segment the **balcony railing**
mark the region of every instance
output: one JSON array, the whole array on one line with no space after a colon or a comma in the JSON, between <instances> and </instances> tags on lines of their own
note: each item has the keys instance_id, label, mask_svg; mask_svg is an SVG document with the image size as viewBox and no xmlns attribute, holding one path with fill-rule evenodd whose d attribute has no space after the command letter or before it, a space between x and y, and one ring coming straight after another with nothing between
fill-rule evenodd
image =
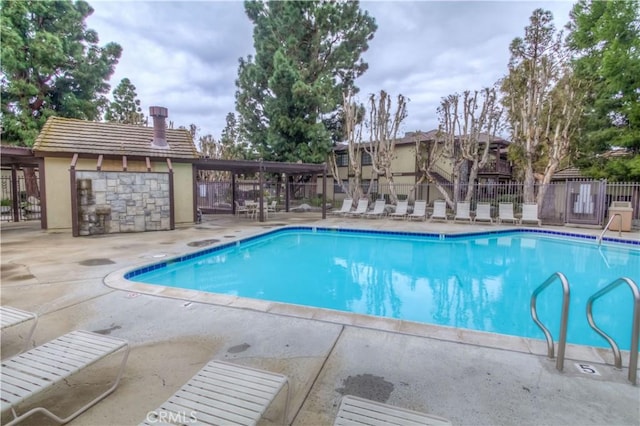
<instances>
[{"instance_id":1,"label":"balcony railing","mask_svg":"<svg viewBox=\"0 0 640 426\"><path fill-rule=\"evenodd\" d=\"M512 172L512 168L508 161L502 160L494 160L479 169L479 174L487 174L498 175L511 176Z\"/></svg>"}]
</instances>

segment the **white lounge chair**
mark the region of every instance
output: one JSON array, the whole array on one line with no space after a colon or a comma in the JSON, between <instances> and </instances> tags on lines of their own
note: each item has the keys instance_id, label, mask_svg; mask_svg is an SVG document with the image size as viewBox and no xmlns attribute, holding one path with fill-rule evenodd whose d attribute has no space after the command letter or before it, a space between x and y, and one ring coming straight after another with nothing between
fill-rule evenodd
<instances>
[{"instance_id":1,"label":"white lounge chair","mask_svg":"<svg viewBox=\"0 0 640 426\"><path fill-rule=\"evenodd\" d=\"M474 223L480 221L487 221L493 224L493 219L491 216L491 204L487 202L478 202L476 206L476 213L473 220Z\"/></svg>"},{"instance_id":2,"label":"white lounge chair","mask_svg":"<svg viewBox=\"0 0 640 426\"><path fill-rule=\"evenodd\" d=\"M538 217L538 205L534 203L526 203L522 205L522 216L520 220L520 224L529 223L537 223L538 226L541 226L541 221Z\"/></svg>"},{"instance_id":3,"label":"white lounge chair","mask_svg":"<svg viewBox=\"0 0 640 426\"><path fill-rule=\"evenodd\" d=\"M461 220L468 221L470 224L472 221L472 219L470 215L470 202L457 202L456 205L456 212L454 218L454 222Z\"/></svg>"},{"instance_id":4,"label":"white lounge chair","mask_svg":"<svg viewBox=\"0 0 640 426\"><path fill-rule=\"evenodd\" d=\"M267 206L266 212L273 213L277 212L277 201L275 200L271 201Z\"/></svg>"},{"instance_id":5,"label":"white lounge chair","mask_svg":"<svg viewBox=\"0 0 640 426\"><path fill-rule=\"evenodd\" d=\"M440 200L436 200L435 202L434 200L434 207L433 212L430 218L430 221L434 220L434 219L447 221L448 220L446 211L447 209L447 205L445 201Z\"/></svg>"},{"instance_id":6,"label":"white lounge chair","mask_svg":"<svg viewBox=\"0 0 640 426\"><path fill-rule=\"evenodd\" d=\"M373 210L365 212L362 216L367 218L374 217L381 217L385 212L386 201L383 199L381 200L377 200L375 201Z\"/></svg>"},{"instance_id":7,"label":"white lounge chair","mask_svg":"<svg viewBox=\"0 0 640 426\"><path fill-rule=\"evenodd\" d=\"M184 386L157 409L152 411L140 425L174 424L187 425L191 423L202 425L255 425L286 384L287 392L282 424L287 424L289 396L289 384L286 376L232 363L215 360L210 362L191 379Z\"/></svg>"},{"instance_id":8,"label":"white lounge chair","mask_svg":"<svg viewBox=\"0 0 640 426\"><path fill-rule=\"evenodd\" d=\"M412 213L407 215L407 218L410 220L416 219L421 220L426 220L426 205L427 205L426 201L422 200L416 200L414 204L413 212Z\"/></svg>"},{"instance_id":9,"label":"white lounge chair","mask_svg":"<svg viewBox=\"0 0 640 426\"><path fill-rule=\"evenodd\" d=\"M74 331L19 355L3 361L0 374L1 390L1 413L14 416L5 426L13 425L36 413L40 413L60 423L67 423L113 392L119 384L129 353L129 344L124 340L85 331ZM43 407L35 407L21 414L17 410L21 403L39 395L57 385L64 383L70 376L117 352L122 352L123 356L118 373L111 387L68 416L62 417ZM52 402L50 397L41 402Z\"/></svg>"},{"instance_id":10,"label":"white lounge chair","mask_svg":"<svg viewBox=\"0 0 640 426\"><path fill-rule=\"evenodd\" d=\"M400 218L405 219L407 215L408 205L408 201L406 200L402 200L404 201L398 201L394 212L389 214L390 219L391 218Z\"/></svg>"},{"instance_id":11,"label":"white lounge chair","mask_svg":"<svg viewBox=\"0 0 640 426\"><path fill-rule=\"evenodd\" d=\"M351 211L346 214L349 216L360 216L367 212L368 204L368 199L364 198L359 200L355 211Z\"/></svg>"},{"instance_id":12,"label":"white lounge chair","mask_svg":"<svg viewBox=\"0 0 640 426\"><path fill-rule=\"evenodd\" d=\"M360 425L364 426L395 425L419 426L430 425L453 425L449 420L441 417L398 407L370 400L349 395L342 396L342 400L333 426L347 426Z\"/></svg>"},{"instance_id":13,"label":"white lounge chair","mask_svg":"<svg viewBox=\"0 0 640 426\"><path fill-rule=\"evenodd\" d=\"M500 224L503 222L510 222L516 225L518 221L516 217L515 219L513 205L512 203L499 203L499 207L498 224Z\"/></svg>"},{"instance_id":14,"label":"white lounge chair","mask_svg":"<svg viewBox=\"0 0 640 426\"><path fill-rule=\"evenodd\" d=\"M353 199L349 198L343 199L343 203L341 209L336 211L331 211L330 214L335 215L340 215L340 216L348 214L351 210L353 202Z\"/></svg>"},{"instance_id":15,"label":"white lounge chair","mask_svg":"<svg viewBox=\"0 0 640 426\"><path fill-rule=\"evenodd\" d=\"M30 312L7 306L0 306L0 321L1 325L0 327L2 331L15 326L32 321L33 323L31 326L25 341L22 351L26 350L30 344L35 329L38 321L38 318L37 314Z\"/></svg>"}]
</instances>

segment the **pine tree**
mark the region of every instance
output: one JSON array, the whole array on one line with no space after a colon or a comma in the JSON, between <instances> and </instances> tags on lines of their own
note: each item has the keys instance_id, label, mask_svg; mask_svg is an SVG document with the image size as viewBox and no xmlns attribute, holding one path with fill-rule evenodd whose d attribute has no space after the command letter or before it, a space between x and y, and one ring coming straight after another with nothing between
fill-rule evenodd
<instances>
[{"instance_id":1,"label":"pine tree","mask_svg":"<svg viewBox=\"0 0 640 426\"><path fill-rule=\"evenodd\" d=\"M127 124L146 125L145 118L140 105L140 101L137 97L136 88L128 78L124 78L112 92L114 100L110 103L105 113L105 121Z\"/></svg>"},{"instance_id":2,"label":"pine tree","mask_svg":"<svg viewBox=\"0 0 640 426\"><path fill-rule=\"evenodd\" d=\"M94 12L89 4L81 0L73 2L66 0L47 1L25 0L2 0L0 5L2 22L0 33L2 41L0 68L2 79L0 85L1 89L2 141L25 146L31 146L48 117L53 115L90 120L99 120L108 101L104 94L108 93L109 85L105 82L113 73L122 49L118 44L110 43L103 47L98 46L98 33L86 27L85 20Z\"/></svg>"},{"instance_id":3,"label":"pine tree","mask_svg":"<svg viewBox=\"0 0 640 426\"><path fill-rule=\"evenodd\" d=\"M255 57L241 58L237 80L236 107L241 119L241 126L246 139L258 149L262 157L269 160L316 162L325 161L335 138L327 128L336 128L335 121L340 115L343 93L349 90L356 91L355 80L366 71L367 65L361 58L376 29L375 20L360 9L358 1L246 1L245 6L246 13L254 25L254 37Z\"/></svg>"}]
</instances>

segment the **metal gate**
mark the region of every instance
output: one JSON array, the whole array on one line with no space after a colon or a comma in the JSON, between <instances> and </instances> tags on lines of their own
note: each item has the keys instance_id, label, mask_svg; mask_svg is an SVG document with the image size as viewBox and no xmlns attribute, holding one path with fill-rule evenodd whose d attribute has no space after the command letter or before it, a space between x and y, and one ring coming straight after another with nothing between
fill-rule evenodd
<instances>
[{"instance_id":1,"label":"metal gate","mask_svg":"<svg viewBox=\"0 0 640 426\"><path fill-rule=\"evenodd\" d=\"M601 226L604 215L606 198L606 183L603 181L573 181L567 182L566 213L566 223L571 224L588 225Z\"/></svg>"},{"instance_id":2,"label":"metal gate","mask_svg":"<svg viewBox=\"0 0 640 426\"><path fill-rule=\"evenodd\" d=\"M221 182L199 181L197 183L197 207L204 213L231 213L232 209L231 203L232 201L232 191L231 182Z\"/></svg>"},{"instance_id":3,"label":"metal gate","mask_svg":"<svg viewBox=\"0 0 640 426\"><path fill-rule=\"evenodd\" d=\"M11 222L31 220L41 220L41 211L40 200L36 197L32 196L28 196L25 176L21 173L15 175L15 182L13 176L6 173L3 169L3 176L1 177L0 192L1 193L0 220L4 222ZM36 187L40 187L38 174L35 175Z\"/></svg>"}]
</instances>

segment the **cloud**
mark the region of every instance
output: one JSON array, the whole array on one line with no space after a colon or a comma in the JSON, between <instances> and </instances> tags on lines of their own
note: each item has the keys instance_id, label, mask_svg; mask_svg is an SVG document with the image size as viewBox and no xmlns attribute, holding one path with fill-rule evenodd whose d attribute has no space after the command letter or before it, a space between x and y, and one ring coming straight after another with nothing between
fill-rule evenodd
<instances>
[{"instance_id":1,"label":"cloud","mask_svg":"<svg viewBox=\"0 0 640 426\"><path fill-rule=\"evenodd\" d=\"M408 115L403 127L404 131L427 130L437 127L437 107L444 96L466 90L478 90L493 84L505 74L509 55L508 47L513 38L522 36L532 11L539 7L553 11L557 27L561 28L567 20L572 3L564 1L546 2L516 1L361 1L361 8L375 18L379 28L363 57L370 69L357 81L362 103L371 94L383 89L393 96L401 94L409 98ZM99 1L91 3L96 12L87 20L87 26L97 31L103 44L112 41L123 46L123 55L110 82L113 89L125 76L131 80L145 109L152 105L160 105L169 108L169 118L176 126L194 124L201 128L201 136L208 133L219 139L227 113L234 111L238 59L253 54L253 27L245 13L242 1Z\"/></svg>"}]
</instances>

